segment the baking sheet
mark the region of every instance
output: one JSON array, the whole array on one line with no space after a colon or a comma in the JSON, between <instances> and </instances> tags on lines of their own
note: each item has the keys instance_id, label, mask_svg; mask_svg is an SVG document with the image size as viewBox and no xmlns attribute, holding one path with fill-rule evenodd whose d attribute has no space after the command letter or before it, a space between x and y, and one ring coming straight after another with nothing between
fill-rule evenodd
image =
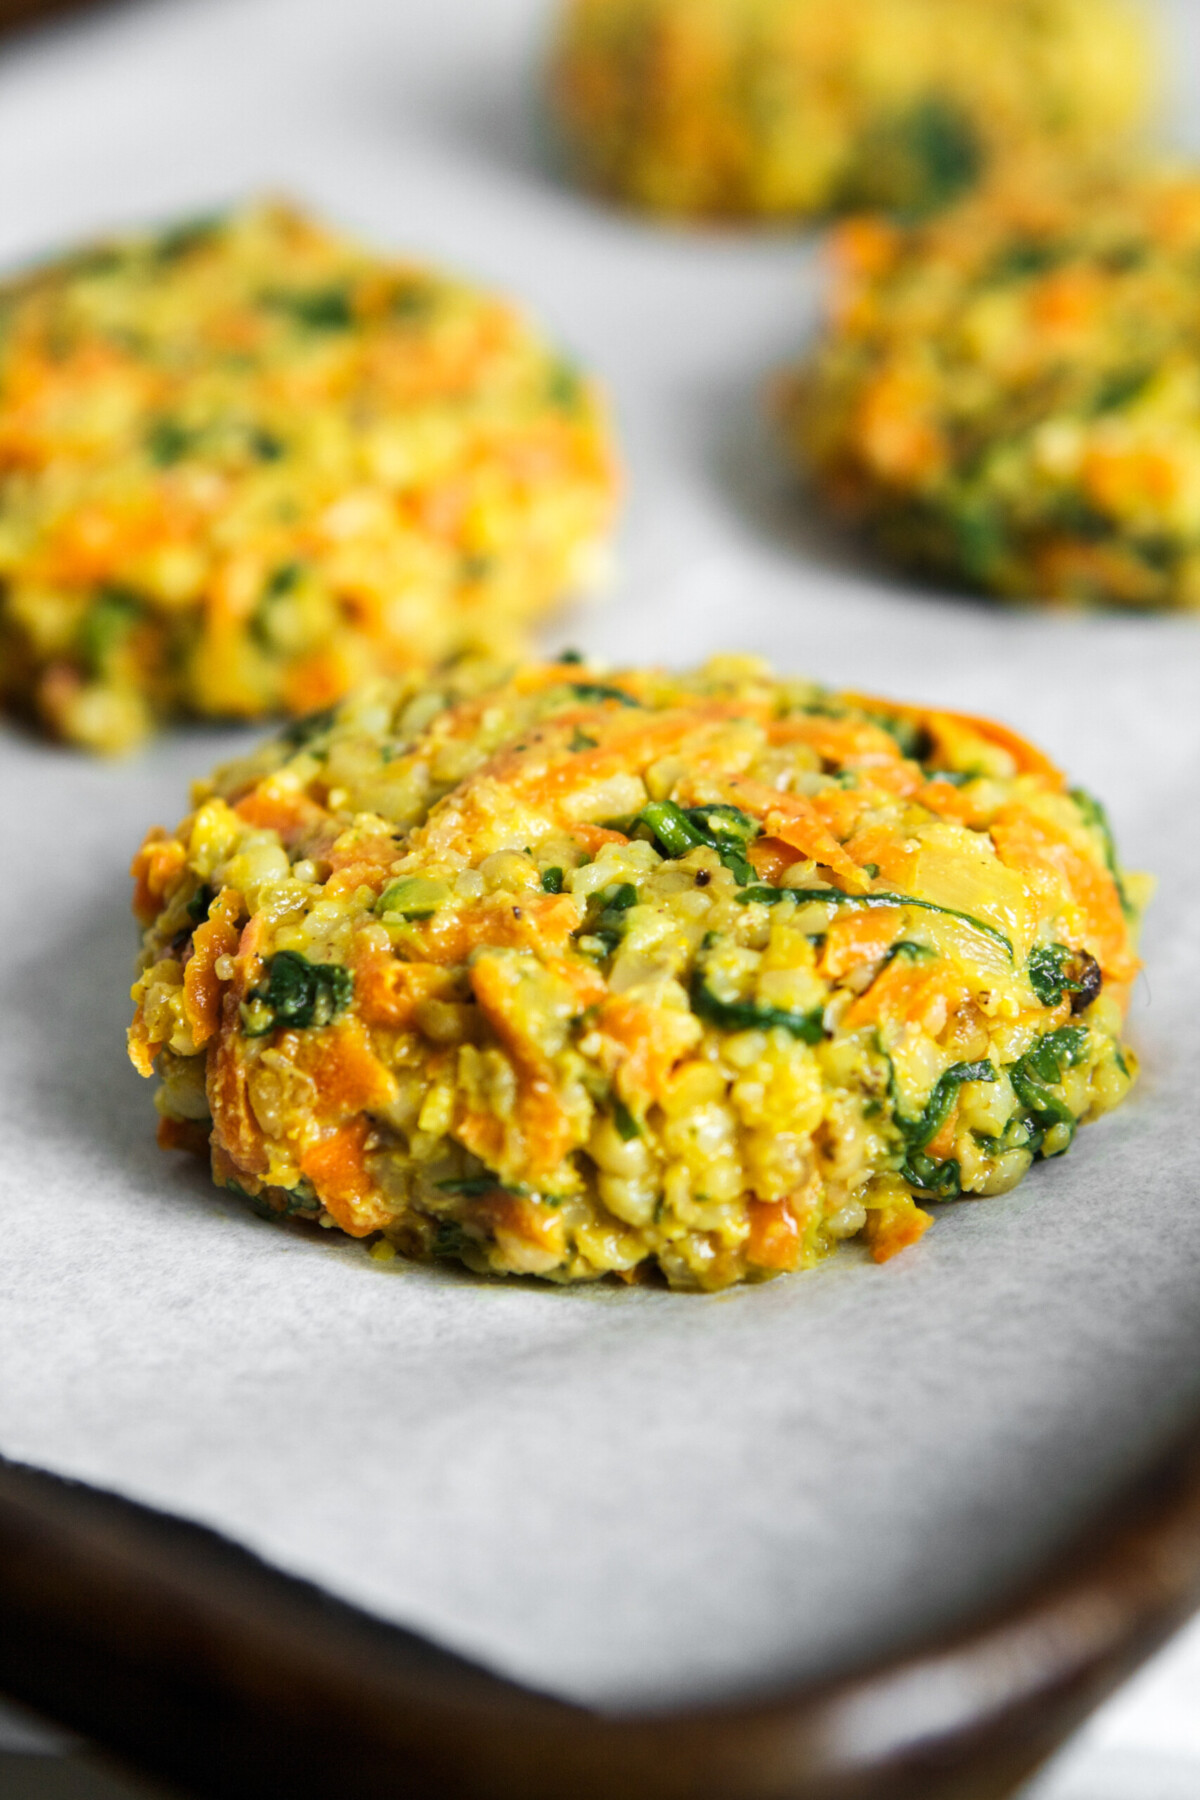
<instances>
[{"instance_id":1,"label":"baking sheet","mask_svg":"<svg viewBox=\"0 0 1200 1800\"><path fill-rule=\"evenodd\" d=\"M581 201L547 175L523 88L545 14L534 0L168 0L123 8L32 40L0 59L0 258L12 260L106 223L204 207L250 188L286 187L374 235L523 293L557 333L611 382L633 479L619 575L608 601L560 623L551 637L615 659L682 661L737 645L832 682L998 714L1033 736L1109 802L1127 861L1160 874L1133 1027L1146 1075L1137 1099L1009 1197L946 1210L920 1248L881 1270L847 1254L813 1274L711 1299L640 1290L569 1293L373 1263L358 1249L264 1224L212 1190L198 1167L155 1150L150 1091L122 1060L133 937L125 867L146 825L181 815L188 779L246 739L191 730L115 767L0 734L0 824L9 859L0 912L0 1451L214 1525L282 1567L542 1689L601 1706L640 1709L762 1692L890 1650L964 1615L1033 1568L1200 1403L1200 1201L1195 1164L1195 1095L1200 1066L1200 622L1025 615L896 585L802 514L757 416L758 384L810 325L817 283L812 248L800 239L662 232ZM1200 20L1185 0L1172 19L1194 51Z\"/></svg>"}]
</instances>

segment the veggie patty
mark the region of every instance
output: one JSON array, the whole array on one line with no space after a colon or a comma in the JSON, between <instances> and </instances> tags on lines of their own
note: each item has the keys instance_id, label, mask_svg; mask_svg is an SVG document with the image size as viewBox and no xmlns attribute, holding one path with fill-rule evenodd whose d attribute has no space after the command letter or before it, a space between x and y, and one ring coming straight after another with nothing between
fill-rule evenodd
<instances>
[{"instance_id":1,"label":"veggie patty","mask_svg":"<svg viewBox=\"0 0 1200 1800\"><path fill-rule=\"evenodd\" d=\"M989 168L1034 148L1065 159L1091 154L1125 134L1146 110L1151 60L1143 21L1121 0L801 0L568 0L552 67L554 106L575 165L591 185L662 213L710 216L811 216L854 206L932 209L972 187Z\"/></svg>"},{"instance_id":2,"label":"veggie patty","mask_svg":"<svg viewBox=\"0 0 1200 1800\"><path fill-rule=\"evenodd\" d=\"M376 1241L376 1254L458 1258L476 1270L568 1281L661 1274L673 1287L711 1289L811 1265L845 1239L861 1238L880 1262L916 1242L932 1221L920 1202L1004 1193L1129 1092L1136 1064L1121 1041L1146 881L1120 870L1103 810L1010 730L964 716L828 692L732 656L685 676L644 670L598 675L568 660L501 673L482 663L372 687L197 786L194 810L173 836L153 830L133 863L144 946L129 1053L142 1073L159 1073L160 1142L210 1152L215 1180L266 1207Z\"/></svg>"},{"instance_id":3,"label":"veggie patty","mask_svg":"<svg viewBox=\"0 0 1200 1800\"><path fill-rule=\"evenodd\" d=\"M268 205L97 245L0 286L0 699L34 714L54 734L99 751L123 750L174 713L250 718L329 705L356 682L475 647L510 648L527 623L588 574L614 512L615 470L604 414L594 388L502 301L406 263L385 261L283 206Z\"/></svg>"},{"instance_id":4,"label":"veggie patty","mask_svg":"<svg viewBox=\"0 0 1200 1800\"><path fill-rule=\"evenodd\" d=\"M839 274L831 319L815 350L784 389L784 422L797 455L833 508L871 528L887 553L904 564L998 594L1046 601L1194 609L1200 601L1200 173L1166 170L1083 180L1007 182L933 222L907 228L874 220L846 223L835 242Z\"/></svg>"}]
</instances>

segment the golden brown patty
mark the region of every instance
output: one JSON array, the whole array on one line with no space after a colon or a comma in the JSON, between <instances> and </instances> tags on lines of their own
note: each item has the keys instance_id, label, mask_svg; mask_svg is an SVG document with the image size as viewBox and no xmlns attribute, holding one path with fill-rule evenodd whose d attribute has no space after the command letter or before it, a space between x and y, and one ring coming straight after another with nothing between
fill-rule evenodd
<instances>
[{"instance_id":1,"label":"golden brown patty","mask_svg":"<svg viewBox=\"0 0 1200 1800\"><path fill-rule=\"evenodd\" d=\"M810 1265L842 1240L862 1238L880 1262L917 1240L931 1220L917 1202L1002 1193L1126 1095L1135 1071L1121 1029L1137 961L1132 941L1144 883L1120 873L1102 809L1005 728L957 715L834 694L730 657L688 676L535 664L508 676L478 667L375 687L197 787L196 809L172 836L153 831L134 863L145 943L129 1050L142 1073L159 1072L160 1142L210 1151L216 1180L268 1207L376 1240L376 1254L459 1257L474 1269L570 1282L660 1272L674 1287L713 1288Z\"/></svg>"},{"instance_id":2,"label":"golden brown patty","mask_svg":"<svg viewBox=\"0 0 1200 1800\"><path fill-rule=\"evenodd\" d=\"M973 186L985 171L1031 149L1069 160L1111 148L1145 113L1151 62L1144 23L1122 0L802 0L568 0L551 73L555 109L572 156L584 178L601 189L663 213L720 216L809 216L860 205L928 209Z\"/></svg>"},{"instance_id":3,"label":"golden brown patty","mask_svg":"<svg viewBox=\"0 0 1200 1800\"><path fill-rule=\"evenodd\" d=\"M785 394L785 422L798 456L834 507L870 526L896 560L1003 594L1047 600L1200 607L1200 176L1191 171L1003 186L922 227L906 229L873 222L848 224L838 238L839 277L831 322Z\"/></svg>"},{"instance_id":4,"label":"golden brown patty","mask_svg":"<svg viewBox=\"0 0 1200 1800\"><path fill-rule=\"evenodd\" d=\"M525 625L586 576L614 512L613 450L595 390L505 303L409 264L386 261L281 206L258 206L221 218L100 245L0 287L0 697L33 711L56 734L99 750L122 749L172 713L254 717L327 705L364 677L436 660L467 647L512 645Z\"/></svg>"}]
</instances>

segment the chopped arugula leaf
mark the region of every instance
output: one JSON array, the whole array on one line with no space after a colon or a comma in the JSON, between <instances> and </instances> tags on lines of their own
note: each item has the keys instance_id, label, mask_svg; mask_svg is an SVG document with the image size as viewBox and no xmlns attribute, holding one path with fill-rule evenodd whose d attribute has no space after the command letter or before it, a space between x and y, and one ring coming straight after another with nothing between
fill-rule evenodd
<instances>
[{"instance_id":1,"label":"chopped arugula leaf","mask_svg":"<svg viewBox=\"0 0 1200 1800\"><path fill-rule=\"evenodd\" d=\"M313 739L321 735L332 726L337 712L336 706L330 706L297 719L286 726L280 734L282 742L297 749L307 746Z\"/></svg>"},{"instance_id":2,"label":"chopped arugula leaf","mask_svg":"<svg viewBox=\"0 0 1200 1800\"><path fill-rule=\"evenodd\" d=\"M154 242L153 253L158 263L172 263L209 243L221 232L224 222L222 215L205 215L182 221L160 233Z\"/></svg>"},{"instance_id":3,"label":"chopped arugula leaf","mask_svg":"<svg viewBox=\"0 0 1200 1800\"><path fill-rule=\"evenodd\" d=\"M1037 1128L1035 1148L1039 1153L1043 1136L1057 1126L1065 1127L1073 1140L1078 1121L1065 1101L1049 1091L1061 1083L1063 1068L1078 1066L1087 1055L1089 1035L1086 1027L1076 1026L1063 1028L1042 1038L1031 1050L1008 1070L1009 1079L1018 1098Z\"/></svg>"},{"instance_id":4,"label":"chopped arugula leaf","mask_svg":"<svg viewBox=\"0 0 1200 1800\"><path fill-rule=\"evenodd\" d=\"M275 290L263 296L263 305L290 316L296 323L312 330L345 330L353 326L355 319L352 295L345 286L333 285L309 290Z\"/></svg>"},{"instance_id":5,"label":"chopped arugula leaf","mask_svg":"<svg viewBox=\"0 0 1200 1800\"><path fill-rule=\"evenodd\" d=\"M895 960L900 959L914 962L937 960L938 953L930 947L910 940L901 940L891 946L884 959L885 966Z\"/></svg>"},{"instance_id":6,"label":"chopped arugula leaf","mask_svg":"<svg viewBox=\"0 0 1200 1800\"><path fill-rule=\"evenodd\" d=\"M963 1085L976 1082L993 1083L999 1079L996 1069L989 1060L958 1064L944 1073L937 1083L923 1113L916 1119L907 1118L896 1109L896 1123L911 1152L924 1150L946 1123Z\"/></svg>"},{"instance_id":7,"label":"chopped arugula leaf","mask_svg":"<svg viewBox=\"0 0 1200 1800\"><path fill-rule=\"evenodd\" d=\"M912 907L955 918L992 938L1004 948L1011 962L1014 954L1011 940L997 928L971 915L924 900L899 894L877 892L864 895L852 895L836 889L786 889L760 884L749 887L737 896L739 904L756 904L775 905L787 900L794 900L797 904L824 903L842 907L875 909Z\"/></svg>"},{"instance_id":8,"label":"chopped arugula leaf","mask_svg":"<svg viewBox=\"0 0 1200 1800\"><path fill-rule=\"evenodd\" d=\"M700 847L712 848L742 887L754 882L755 872L746 855L746 844L761 832L758 823L734 806L722 804L684 809L669 801L649 802L633 823L646 826L653 834L663 855L677 859Z\"/></svg>"},{"instance_id":9,"label":"chopped arugula leaf","mask_svg":"<svg viewBox=\"0 0 1200 1800\"><path fill-rule=\"evenodd\" d=\"M80 622L77 639L79 654L90 674L99 675L111 656L122 646L129 634L145 615L143 601L135 594L119 587L106 587L99 591Z\"/></svg>"},{"instance_id":10,"label":"chopped arugula leaf","mask_svg":"<svg viewBox=\"0 0 1200 1800\"><path fill-rule=\"evenodd\" d=\"M482 1175L481 1176L449 1179L437 1182L436 1186L441 1191L454 1196L466 1198L481 1198L496 1193L511 1193L515 1191L504 1186L497 1175Z\"/></svg>"},{"instance_id":11,"label":"chopped arugula leaf","mask_svg":"<svg viewBox=\"0 0 1200 1800\"><path fill-rule=\"evenodd\" d=\"M1125 888L1115 846L1115 842L1107 812L1102 803L1080 787L1071 791L1071 796L1083 816L1085 823L1098 832L1102 840L1106 864L1114 881L1122 909L1128 919L1136 918L1137 910L1132 903Z\"/></svg>"},{"instance_id":12,"label":"chopped arugula leaf","mask_svg":"<svg viewBox=\"0 0 1200 1800\"><path fill-rule=\"evenodd\" d=\"M1059 1006L1066 995L1071 995L1072 1012L1080 1013L1099 995L1103 985L1102 971L1095 958L1086 951L1075 952L1060 943L1047 946L1037 946L1031 951L1027 967L1031 985L1042 1004L1050 1009Z\"/></svg>"},{"instance_id":13,"label":"chopped arugula leaf","mask_svg":"<svg viewBox=\"0 0 1200 1800\"><path fill-rule=\"evenodd\" d=\"M623 690L607 684L584 682L571 683L571 691L576 698L582 701L604 702L611 701L628 708L640 709L641 703Z\"/></svg>"},{"instance_id":14,"label":"chopped arugula leaf","mask_svg":"<svg viewBox=\"0 0 1200 1800\"><path fill-rule=\"evenodd\" d=\"M541 886L545 893L555 895L561 894L564 890L564 870L560 867L551 867L543 871L541 877Z\"/></svg>"},{"instance_id":15,"label":"chopped arugula leaf","mask_svg":"<svg viewBox=\"0 0 1200 1800\"><path fill-rule=\"evenodd\" d=\"M616 1098L612 1104L613 1122L622 1141L629 1142L641 1136L641 1127L637 1119L623 1100Z\"/></svg>"},{"instance_id":16,"label":"chopped arugula leaf","mask_svg":"<svg viewBox=\"0 0 1200 1800\"><path fill-rule=\"evenodd\" d=\"M195 927L207 920L211 905L216 896L212 887L207 884L202 884L186 904L186 914Z\"/></svg>"},{"instance_id":17,"label":"chopped arugula leaf","mask_svg":"<svg viewBox=\"0 0 1200 1800\"><path fill-rule=\"evenodd\" d=\"M151 424L146 435L146 449L153 462L162 467L173 465L184 457L193 443L195 434L177 420L163 416Z\"/></svg>"},{"instance_id":18,"label":"chopped arugula leaf","mask_svg":"<svg viewBox=\"0 0 1200 1800\"><path fill-rule=\"evenodd\" d=\"M693 976L690 991L691 1007L696 1016L721 1030L733 1031L782 1029L799 1040L809 1044L816 1044L825 1038L823 1008L818 1007L807 1013L800 1013L744 1001L728 1002L714 994L701 973L697 971Z\"/></svg>"},{"instance_id":19,"label":"chopped arugula leaf","mask_svg":"<svg viewBox=\"0 0 1200 1800\"><path fill-rule=\"evenodd\" d=\"M945 1202L960 1198L962 1193L960 1163L954 1158L939 1163L918 1150L909 1155L900 1171L901 1177L921 1193L931 1195L935 1200Z\"/></svg>"},{"instance_id":20,"label":"chopped arugula leaf","mask_svg":"<svg viewBox=\"0 0 1200 1800\"><path fill-rule=\"evenodd\" d=\"M266 962L267 982L249 993L241 1008L242 1031L248 1037L268 1036L277 1029L304 1029L325 1027L352 1003L354 987L351 971L337 964L313 964L296 952L280 951Z\"/></svg>"},{"instance_id":21,"label":"chopped arugula leaf","mask_svg":"<svg viewBox=\"0 0 1200 1800\"><path fill-rule=\"evenodd\" d=\"M574 411L582 401L585 390L584 380L578 368L565 359L559 359L550 372L548 382L548 397L551 404L565 411Z\"/></svg>"},{"instance_id":22,"label":"chopped arugula leaf","mask_svg":"<svg viewBox=\"0 0 1200 1800\"><path fill-rule=\"evenodd\" d=\"M256 427L250 432L249 439L250 448L259 461L272 462L280 460L285 453L286 444L274 434L263 428Z\"/></svg>"},{"instance_id":23,"label":"chopped arugula leaf","mask_svg":"<svg viewBox=\"0 0 1200 1800\"><path fill-rule=\"evenodd\" d=\"M1154 366L1136 365L1131 367L1111 371L1101 379L1092 401L1092 412L1097 415L1118 411L1144 393L1154 380L1156 372Z\"/></svg>"}]
</instances>

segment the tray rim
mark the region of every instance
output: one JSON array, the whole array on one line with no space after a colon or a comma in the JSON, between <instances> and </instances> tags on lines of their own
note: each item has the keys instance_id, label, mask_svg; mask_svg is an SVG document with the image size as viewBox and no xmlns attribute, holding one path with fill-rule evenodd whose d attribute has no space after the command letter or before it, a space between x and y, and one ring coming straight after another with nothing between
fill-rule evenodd
<instances>
[{"instance_id":1,"label":"tray rim","mask_svg":"<svg viewBox=\"0 0 1200 1800\"><path fill-rule=\"evenodd\" d=\"M237 1799L284 1791L295 1800L378 1800L401 1793L419 1800L702 1800L1003 1800L1200 1606L1200 1416L1012 1596L902 1654L762 1700L629 1718L587 1711L517 1685L338 1601L204 1528L38 1470L0 1460L0 1688L183 1794Z\"/></svg>"}]
</instances>

